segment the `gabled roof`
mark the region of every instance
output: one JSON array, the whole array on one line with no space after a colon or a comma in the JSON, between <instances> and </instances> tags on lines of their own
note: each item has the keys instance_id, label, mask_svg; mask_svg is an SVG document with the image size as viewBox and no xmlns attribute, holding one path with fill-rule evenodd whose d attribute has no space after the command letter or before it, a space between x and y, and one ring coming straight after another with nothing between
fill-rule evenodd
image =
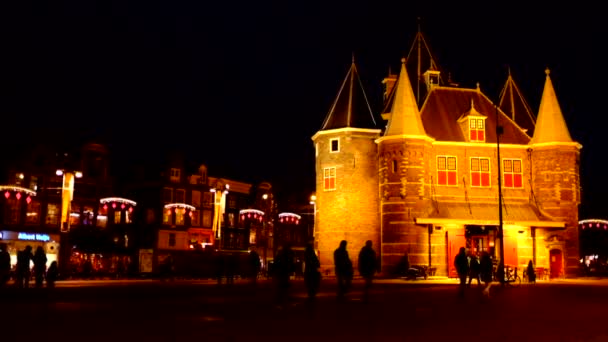
<instances>
[{"instance_id":1,"label":"gabled roof","mask_svg":"<svg viewBox=\"0 0 608 342\"><path fill-rule=\"evenodd\" d=\"M536 128L534 135L530 143L532 144L543 143L564 142L569 143L573 141L570 135L559 105L556 94L549 75L550 73L548 68L546 71L546 80L541 100Z\"/></svg>"},{"instance_id":2,"label":"gabled roof","mask_svg":"<svg viewBox=\"0 0 608 342\"><path fill-rule=\"evenodd\" d=\"M415 136L426 136L425 130L421 120L416 100L407 72L404 58L402 61L401 71L395 88L394 98L389 121L384 136L406 135Z\"/></svg>"},{"instance_id":3,"label":"gabled roof","mask_svg":"<svg viewBox=\"0 0 608 342\"><path fill-rule=\"evenodd\" d=\"M471 101L470 109L466 112L458 119L459 122L464 120L468 118L469 117L484 117L488 116L484 114L479 112L475 109L475 104L473 98Z\"/></svg>"},{"instance_id":4,"label":"gabled roof","mask_svg":"<svg viewBox=\"0 0 608 342\"><path fill-rule=\"evenodd\" d=\"M533 112L516 84L509 70L508 78L500 95L499 104L500 109L505 113L523 129L527 131L526 132L530 137L533 135L536 122Z\"/></svg>"},{"instance_id":5,"label":"gabled roof","mask_svg":"<svg viewBox=\"0 0 608 342\"><path fill-rule=\"evenodd\" d=\"M339 90L338 94L329 111L320 130L329 130L349 127L354 128L376 129L377 125L373 115L359 76L355 63L353 58L351 66Z\"/></svg>"},{"instance_id":6,"label":"gabled roof","mask_svg":"<svg viewBox=\"0 0 608 342\"><path fill-rule=\"evenodd\" d=\"M528 144L530 138L506 115L499 109L478 89L471 89L437 86L432 89L423 106L420 114L426 133L437 141L467 142L457 121L462 115L470 110L472 101L475 103L475 110L486 117L486 143L496 142L496 110L498 114L503 131L500 141L507 144Z\"/></svg>"}]
</instances>

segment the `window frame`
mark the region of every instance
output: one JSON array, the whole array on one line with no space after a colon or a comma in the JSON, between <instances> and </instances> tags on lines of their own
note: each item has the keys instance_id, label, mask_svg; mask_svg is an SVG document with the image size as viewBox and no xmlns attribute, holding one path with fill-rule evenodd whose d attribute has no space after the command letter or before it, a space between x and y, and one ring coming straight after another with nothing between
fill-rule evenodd
<instances>
[{"instance_id":1,"label":"window frame","mask_svg":"<svg viewBox=\"0 0 608 342\"><path fill-rule=\"evenodd\" d=\"M522 159L516 158L502 158L502 180L504 188L513 189L524 189L523 174L523 163ZM515 173L516 163L519 164L519 171ZM519 186L516 187L517 179L519 175ZM510 180L511 186L507 183L508 178L512 178ZM511 162L510 167L507 167L507 162Z\"/></svg>"},{"instance_id":2,"label":"window frame","mask_svg":"<svg viewBox=\"0 0 608 342\"><path fill-rule=\"evenodd\" d=\"M473 117L469 117L469 142L486 142L485 123L485 118ZM480 138L480 133L482 137ZM472 136L475 135L475 138ZM478 127L483 126L480 128Z\"/></svg>"},{"instance_id":3,"label":"window frame","mask_svg":"<svg viewBox=\"0 0 608 342\"><path fill-rule=\"evenodd\" d=\"M451 155L436 155L436 170L437 178L436 185L441 186L458 186L458 160L457 156ZM444 168L440 170L440 159L444 159ZM450 169L450 160L454 160L454 169ZM442 178L445 178L445 183L441 183ZM441 176L442 173L446 173L444 177ZM454 182L451 183L452 177Z\"/></svg>"},{"instance_id":4,"label":"window frame","mask_svg":"<svg viewBox=\"0 0 608 342\"><path fill-rule=\"evenodd\" d=\"M329 152L332 153L339 153L340 151L340 139L339 137L337 138L330 138L329 143ZM334 142L336 143L336 147L334 150Z\"/></svg>"},{"instance_id":5,"label":"window frame","mask_svg":"<svg viewBox=\"0 0 608 342\"><path fill-rule=\"evenodd\" d=\"M337 179L336 172L337 174L336 167L326 167L324 168L323 169L323 190L326 191L335 191L336 189L336 183Z\"/></svg>"},{"instance_id":6,"label":"window frame","mask_svg":"<svg viewBox=\"0 0 608 342\"><path fill-rule=\"evenodd\" d=\"M470 187L483 188L491 187L491 158L487 157L470 157L469 169L470 171ZM487 171L483 171L482 161L487 161ZM477 174L479 178L478 179L478 184L475 184L474 177L475 174ZM477 160L477 170L474 170L473 163L474 160ZM487 184L484 184L484 175L487 175Z\"/></svg>"}]
</instances>

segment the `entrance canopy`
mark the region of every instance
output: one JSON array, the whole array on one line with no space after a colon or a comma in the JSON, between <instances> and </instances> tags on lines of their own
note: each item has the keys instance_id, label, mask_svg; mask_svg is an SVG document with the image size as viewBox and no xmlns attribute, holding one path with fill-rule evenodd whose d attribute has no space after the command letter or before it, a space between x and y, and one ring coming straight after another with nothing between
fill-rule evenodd
<instances>
[{"instance_id":1,"label":"entrance canopy","mask_svg":"<svg viewBox=\"0 0 608 342\"><path fill-rule=\"evenodd\" d=\"M430 207L426 217L422 217L416 218L416 224L448 224L471 225L499 225L499 209L497 203L478 203L435 201ZM537 208L527 203L512 203L510 204L503 204L503 208L502 212L504 225L517 225L535 227L558 228L565 228L565 222L561 221L553 221L542 216Z\"/></svg>"}]
</instances>

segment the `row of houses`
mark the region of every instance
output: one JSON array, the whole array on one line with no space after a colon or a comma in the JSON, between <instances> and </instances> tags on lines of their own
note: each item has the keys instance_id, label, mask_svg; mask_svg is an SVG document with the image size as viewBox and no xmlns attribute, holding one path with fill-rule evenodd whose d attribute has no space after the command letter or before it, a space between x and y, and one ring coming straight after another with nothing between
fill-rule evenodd
<instances>
[{"instance_id":1,"label":"row of houses","mask_svg":"<svg viewBox=\"0 0 608 342\"><path fill-rule=\"evenodd\" d=\"M188 169L185 159L175 154L157 165L134 165L118 179L110 173L110 153L103 144L89 143L74 151L57 151L47 147L41 147L23 155L31 156L15 163L6 170L4 180L0 186L3 195L0 201L0 241L9 252L14 268L17 253L28 245L33 247L42 246L47 254L48 264L57 260L64 276L104 274L116 275L157 273L169 254L180 265L185 273L200 274L200 270L211 270L210 264L218 254L245 253L256 248L264 266L273 259L277 247L287 242L299 249L305 245L312 230L312 213L307 207L281 212L272 185L267 182L253 184L237 180L209 175L207 166L201 165L193 170Z\"/></svg>"}]
</instances>

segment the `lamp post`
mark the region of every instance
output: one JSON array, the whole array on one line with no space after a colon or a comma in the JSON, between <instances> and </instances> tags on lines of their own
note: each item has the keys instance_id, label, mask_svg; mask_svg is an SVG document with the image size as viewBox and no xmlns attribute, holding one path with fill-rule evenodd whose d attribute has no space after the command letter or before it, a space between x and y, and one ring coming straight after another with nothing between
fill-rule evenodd
<instances>
[{"instance_id":1,"label":"lamp post","mask_svg":"<svg viewBox=\"0 0 608 342\"><path fill-rule=\"evenodd\" d=\"M221 240L222 236L221 229L222 224L226 198L228 192L229 186L228 184L222 185L218 183L214 189L213 187L210 191L214 194L214 205L213 224L214 238L217 246L221 250Z\"/></svg>"},{"instance_id":2,"label":"lamp post","mask_svg":"<svg viewBox=\"0 0 608 342\"><path fill-rule=\"evenodd\" d=\"M504 240L503 221L502 202L503 204L502 195L502 181L501 170L500 147L500 136L503 132L503 127L499 125L499 114L498 107L499 106L495 105L496 123L496 138L497 160L498 188L498 204L499 224L498 228L499 246L499 255L498 274L498 278L502 286L504 286Z\"/></svg>"},{"instance_id":3,"label":"lamp post","mask_svg":"<svg viewBox=\"0 0 608 342\"><path fill-rule=\"evenodd\" d=\"M79 171L67 171L59 168L56 172L56 176L62 176L61 197L61 209L60 232L62 233L60 247L60 256L59 260L61 268L66 272L68 265L71 252L70 244L69 240L70 220L71 203L73 199L74 187L75 178L82 178L83 174Z\"/></svg>"},{"instance_id":4,"label":"lamp post","mask_svg":"<svg viewBox=\"0 0 608 342\"><path fill-rule=\"evenodd\" d=\"M313 244L316 250L317 245L316 238L315 233L316 235L316 202L317 198L314 194L310 196L310 204L314 205L313 206L313 229L312 234Z\"/></svg>"}]
</instances>

